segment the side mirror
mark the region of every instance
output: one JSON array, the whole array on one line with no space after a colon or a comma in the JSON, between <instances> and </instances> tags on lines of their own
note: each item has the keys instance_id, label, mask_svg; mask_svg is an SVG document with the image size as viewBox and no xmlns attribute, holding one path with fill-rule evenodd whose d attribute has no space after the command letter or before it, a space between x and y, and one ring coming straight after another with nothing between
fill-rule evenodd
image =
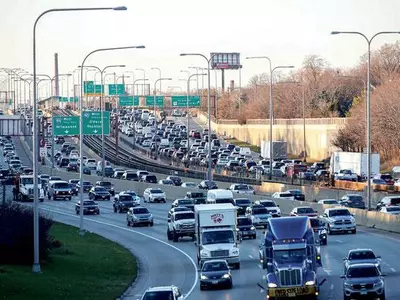
<instances>
[{"instance_id":1,"label":"side mirror","mask_svg":"<svg viewBox=\"0 0 400 300\"><path fill-rule=\"evenodd\" d=\"M345 277L346 279L345 275L340 275L340 278L344 279Z\"/></svg>"},{"instance_id":2,"label":"side mirror","mask_svg":"<svg viewBox=\"0 0 400 300\"><path fill-rule=\"evenodd\" d=\"M278 204L277 207L280 207Z\"/></svg>"},{"instance_id":3,"label":"side mirror","mask_svg":"<svg viewBox=\"0 0 400 300\"><path fill-rule=\"evenodd\" d=\"M346 259L348 258L343 258L344 261L348 260Z\"/></svg>"},{"instance_id":4,"label":"side mirror","mask_svg":"<svg viewBox=\"0 0 400 300\"><path fill-rule=\"evenodd\" d=\"M388 276L386 275L388 274L382 274L379 276L384 277Z\"/></svg>"},{"instance_id":5,"label":"side mirror","mask_svg":"<svg viewBox=\"0 0 400 300\"><path fill-rule=\"evenodd\" d=\"M379 255L375 257L378 258L380 259L382 257Z\"/></svg>"},{"instance_id":6,"label":"side mirror","mask_svg":"<svg viewBox=\"0 0 400 300\"><path fill-rule=\"evenodd\" d=\"M168 223L172 222L170 221L172 220L168 218Z\"/></svg>"}]
</instances>

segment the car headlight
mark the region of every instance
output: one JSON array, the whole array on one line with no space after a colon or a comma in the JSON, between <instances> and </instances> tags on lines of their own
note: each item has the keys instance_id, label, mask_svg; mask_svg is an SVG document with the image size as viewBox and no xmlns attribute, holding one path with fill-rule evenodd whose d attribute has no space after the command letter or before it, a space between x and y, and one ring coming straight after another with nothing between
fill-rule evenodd
<instances>
[{"instance_id":1,"label":"car headlight","mask_svg":"<svg viewBox=\"0 0 400 300\"><path fill-rule=\"evenodd\" d=\"M201 254L201 257L209 257L209 253L204 251L203 251L199 254Z\"/></svg>"},{"instance_id":2,"label":"car headlight","mask_svg":"<svg viewBox=\"0 0 400 300\"><path fill-rule=\"evenodd\" d=\"M277 284L275 283L268 283L268 288L276 288L277 286Z\"/></svg>"},{"instance_id":3,"label":"car headlight","mask_svg":"<svg viewBox=\"0 0 400 300\"><path fill-rule=\"evenodd\" d=\"M222 277L222 278L227 279L231 278L230 277L230 274L224 274Z\"/></svg>"},{"instance_id":4,"label":"car headlight","mask_svg":"<svg viewBox=\"0 0 400 300\"><path fill-rule=\"evenodd\" d=\"M315 281L311 280L312 281L308 281L304 284L307 286L310 286L315 285Z\"/></svg>"},{"instance_id":5,"label":"car headlight","mask_svg":"<svg viewBox=\"0 0 400 300\"><path fill-rule=\"evenodd\" d=\"M349 282L346 282L345 280L344 284L345 286L350 287L353 285Z\"/></svg>"},{"instance_id":6,"label":"car headlight","mask_svg":"<svg viewBox=\"0 0 400 300\"><path fill-rule=\"evenodd\" d=\"M249 229L251 230L255 230L257 229L253 226Z\"/></svg>"},{"instance_id":7,"label":"car headlight","mask_svg":"<svg viewBox=\"0 0 400 300\"><path fill-rule=\"evenodd\" d=\"M236 250L232 250L232 255L236 255L234 256L239 255L239 250L235 249Z\"/></svg>"},{"instance_id":8,"label":"car headlight","mask_svg":"<svg viewBox=\"0 0 400 300\"><path fill-rule=\"evenodd\" d=\"M202 280L206 280L209 278L207 276L203 275L201 275L200 278Z\"/></svg>"},{"instance_id":9,"label":"car headlight","mask_svg":"<svg viewBox=\"0 0 400 300\"><path fill-rule=\"evenodd\" d=\"M253 217L254 221L260 221L260 218L255 216Z\"/></svg>"},{"instance_id":10,"label":"car headlight","mask_svg":"<svg viewBox=\"0 0 400 300\"><path fill-rule=\"evenodd\" d=\"M382 280L377 281L379 282L374 283L374 287L380 287L384 285L382 284L384 284Z\"/></svg>"}]
</instances>

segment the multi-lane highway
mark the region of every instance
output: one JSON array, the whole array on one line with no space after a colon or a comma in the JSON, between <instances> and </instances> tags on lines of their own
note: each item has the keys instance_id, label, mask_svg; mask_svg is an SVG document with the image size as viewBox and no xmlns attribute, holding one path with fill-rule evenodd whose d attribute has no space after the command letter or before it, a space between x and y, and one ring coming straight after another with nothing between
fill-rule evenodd
<instances>
[{"instance_id":1,"label":"multi-lane highway","mask_svg":"<svg viewBox=\"0 0 400 300\"><path fill-rule=\"evenodd\" d=\"M195 262L195 247L191 239L185 240L175 243L168 241L166 236L167 224L167 214L172 198L165 204L152 204L142 203L154 214L155 222L154 227L131 228L126 226L125 214L117 214L112 211L112 202L99 202L101 213L97 216L85 216L85 228L117 242L128 248L138 257L140 265L138 278L124 298L129 299L139 299L147 287L152 286L173 284L181 287L188 299L220 300L249 299L265 299L265 293L257 286L257 282L265 286L263 279L264 271L260 266L258 259L258 250L260 231L256 240L245 240L240 244L241 254L241 270L232 270L234 286L232 290L200 291ZM320 299L343 299L341 275L343 271L343 259L349 249L358 248L372 248L377 254L382 256L383 264L383 272L387 274L386 281L386 295L388 299L396 299L400 293L400 287L397 283L399 280L400 262L398 258L400 254L400 240L398 235L360 227L356 235L337 235L329 236L328 245L321 248L323 267L319 271L320 276L327 279L321 290ZM40 204L40 209L51 216L56 220L77 226L79 225L79 217L75 215L74 207L76 199L70 201L46 201ZM24 163L28 161L25 153L16 140L16 149Z\"/></svg>"}]
</instances>

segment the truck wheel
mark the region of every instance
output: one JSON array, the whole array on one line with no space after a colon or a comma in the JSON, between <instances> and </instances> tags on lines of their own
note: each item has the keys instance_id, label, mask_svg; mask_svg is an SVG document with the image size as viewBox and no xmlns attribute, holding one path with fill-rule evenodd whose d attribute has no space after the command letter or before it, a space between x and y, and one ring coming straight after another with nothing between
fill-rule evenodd
<instances>
[{"instance_id":1,"label":"truck wheel","mask_svg":"<svg viewBox=\"0 0 400 300\"><path fill-rule=\"evenodd\" d=\"M355 234L356 234L356 229L353 229L355 230L351 230L353 231L350 233Z\"/></svg>"},{"instance_id":2,"label":"truck wheel","mask_svg":"<svg viewBox=\"0 0 400 300\"><path fill-rule=\"evenodd\" d=\"M79 215L79 212L77 208L76 210L76 214Z\"/></svg>"},{"instance_id":3,"label":"truck wheel","mask_svg":"<svg viewBox=\"0 0 400 300\"><path fill-rule=\"evenodd\" d=\"M167 237L170 242L173 238L172 234L171 233L168 229L167 232Z\"/></svg>"},{"instance_id":4,"label":"truck wheel","mask_svg":"<svg viewBox=\"0 0 400 300\"><path fill-rule=\"evenodd\" d=\"M178 234L176 234L175 230L173 233L173 240L174 242L178 242L179 237Z\"/></svg>"},{"instance_id":5,"label":"truck wheel","mask_svg":"<svg viewBox=\"0 0 400 300\"><path fill-rule=\"evenodd\" d=\"M119 209L119 213L123 213L123 211L121 207Z\"/></svg>"},{"instance_id":6,"label":"truck wheel","mask_svg":"<svg viewBox=\"0 0 400 300\"><path fill-rule=\"evenodd\" d=\"M333 234L331 230L329 224L327 228L327 233L328 235L332 235Z\"/></svg>"},{"instance_id":7,"label":"truck wheel","mask_svg":"<svg viewBox=\"0 0 400 300\"><path fill-rule=\"evenodd\" d=\"M236 263L235 266L236 269L240 269L240 263Z\"/></svg>"},{"instance_id":8,"label":"truck wheel","mask_svg":"<svg viewBox=\"0 0 400 300\"><path fill-rule=\"evenodd\" d=\"M53 195L53 201L56 201L56 197L57 196Z\"/></svg>"},{"instance_id":9,"label":"truck wheel","mask_svg":"<svg viewBox=\"0 0 400 300\"><path fill-rule=\"evenodd\" d=\"M117 209L114 205L113 209L114 213L117 213Z\"/></svg>"},{"instance_id":10,"label":"truck wheel","mask_svg":"<svg viewBox=\"0 0 400 300\"><path fill-rule=\"evenodd\" d=\"M131 221L130 223L129 219L127 219L127 226L130 227L131 225ZM115 212L116 212L116 211L115 210Z\"/></svg>"},{"instance_id":11,"label":"truck wheel","mask_svg":"<svg viewBox=\"0 0 400 300\"><path fill-rule=\"evenodd\" d=\"M256 239L256 235L255 236L254 234L253 239Z\"/></svg>"}]
</instances>

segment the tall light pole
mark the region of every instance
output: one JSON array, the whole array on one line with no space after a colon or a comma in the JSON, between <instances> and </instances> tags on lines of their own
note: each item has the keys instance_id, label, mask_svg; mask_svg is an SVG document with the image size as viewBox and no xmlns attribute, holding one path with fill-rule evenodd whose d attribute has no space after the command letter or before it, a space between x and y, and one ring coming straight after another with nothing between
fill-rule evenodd
<instances>
[{"instance_id":1,"label":"tall light pole","mask_svg":"<svg viewBox=\"0 0 400 300\"><path fill-rule=\"evenodd\" d=\"M98 70L99 73L100 71L101 81L101 86L100 101L100 105L102 129L101 140L103 141L101 142L102 148L102 180L104 180L105 174L105 150L104 146L105 142L104 127L104 105L103 100L105 87L104 86L104 77L103 75L106 70L110 68L125 67L125 65L109 65L101 69L99 67L91 65L92 66L85 66L91 68ZM80 152L82 152L84 148L80 148ZM80 169L82 166L82 159L80 163L81 164ZM77 66L80 67L82 66Z\"/></svg>"},{"instance_id":2,"label":"tall light pole","mask_svg":"<svg viewBox=\"0 0 400 300\"><path fill-rule=\"evenodd\" d=\"M157 120L156 111L156 98L157 100L156 91L156 86L157 82L162 81L169 81L173 79L171 78L158 78L154 83L154 104L153 102L154 108L154 114L155 120ZM158 150L157 141L155 141L155 159L157 159L158 154ZM157 121L156 124L157 126Z\"/></svg>"},{"instance_id":3,"label":"tall light pole","mask_svg":"<svg viewBox=\"0 0 400 300\"><path fill-rule=\"evenodd\" d=\"M81 100L79 104L80 114L80 134L79 138L80 148L81 149L80 154L80 161L83 162L83 132L83 99L82 97L84 93L83 78L83 70L85 66L85 63L89 56L95 53L100 52L119 50L130 49L142 49L146 46L128 46L124 47L103 48L94 50L88 54L86 56L83 61L81 65L81 89L80 87ZM84 168L80 167L80 197L80 235L84 235L83 204L83 169ZM103 109L102 111L102 119L104 118ZM104 129L102 126L102 133L104 133ZM103 161L103 171L104 169L104 159Z\"/></svg>"},{"instance_id":4,"label":"tall light pole","mask_svg":"<svg viewBox=\"0 0 400 300\"><path fill-rule=\"evenodd\" d=\"M199 72L199 69L201 69L201 67L191 66L187 67L190 69L196 69L196 73L198 76ZM197 93L199 96L199 82L197 77L197 84L196 82L197 88Z\"/></svg>"},{"instance_id":5,"label":"tall light pole","mask_svg":"<svg viewBox=\"0 0 400 300\"><path fill-rule=\"evenodd\" d=\"M152 67L151 70L157 70L159 74L159 79L163 77L162 76L161 69L157 67ZM159 81L160 90L160 94L162 94L162 80Z\"/></svg>"},{"instance_id":6,"label":"tall light pole","mask_svg":"<svg viewBox=\"0 0 400 300\"><path fill-rule=\"evenodd\" d=\"M370 76L371 54L371 44L375 37L379 35L388 34L400 34L400 31L382 31L374 34L369 40L366 35L360 32L354 31L332 31L331 33L332 35L345 34L358 35L364 38L367 43L367 101L366 105L367 115L367 127L366 131L367 137L367 188L368 210L372 209L371 208L371 117L370 96Z\"/></svg>"},{"instance_id":7,"label":"tall light pole","mask_svg":"<svg viewBox=\"0 0 400 300\"><path fill-rule=\"evenodd\" d=\"M270 158L269 161L269 177L270 181L272 178L272 174L273 152L273 74L275 70L280 69L290 68L294 68L294 66L287 66L283 65L281 66L272 67L272 63L270 58L266 56L255 56L253 57L246 57L246 59L267 59L269 63L270 85L269 93L270 103L269 102L270 109L270 113L269 118L270 116L269 137L270 141L269 142L269 148L270 146L269 153Z\"/></svg>"},{"instance_id":8,"label":"tall light pole","mask_svg":"<svg viewBox=\"0 0 400 300\"><path fill-rule=\"evenodd\" d=\"M146 77L146 73L145 69L141 68L137 68L134 70L142 71L143 73L143 79L147 78ZM145 93L145 89L144 91L145 87L143 83L142 92L143 93L142 96L146 96L144 95Z\"/></svg>"},{"instance_id":9,"label":"tall light pole","mask_svg":"<svg viewBox=\"0 0 400 300\"><path fill-rule=\"evenodd\" d=\"M211 107L210 84L211 86L210 79L210 63L212 59L216 54L214 54L208 59L205 55L198 53L181 53L180 56L199 56L204 58L207 62L207 72L208 82L207 87L208 85L207 92L208 116L208 142L209 140L208 147L208 167L207 178L210 182L212 179L212 168L211 147L211 137L210 139L211 133Z\"/></svg>"}]
</instances>

